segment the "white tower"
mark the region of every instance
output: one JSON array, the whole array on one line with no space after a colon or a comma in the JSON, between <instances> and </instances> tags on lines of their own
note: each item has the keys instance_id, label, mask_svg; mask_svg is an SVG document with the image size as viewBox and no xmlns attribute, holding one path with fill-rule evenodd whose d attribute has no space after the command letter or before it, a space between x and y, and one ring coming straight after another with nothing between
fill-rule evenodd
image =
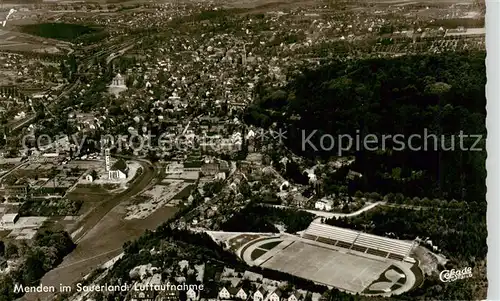
<instances>
[{"instance_id":1,"label":"white tower","mask_svg":"<svg viewBox=\"0 0 500 301\"><path fill-rule=\"evenodd\" d=\"M105 171L108 172L110 171L110 152L109 148L106 148L105 151Z\"/></svg>"}]
</instances>

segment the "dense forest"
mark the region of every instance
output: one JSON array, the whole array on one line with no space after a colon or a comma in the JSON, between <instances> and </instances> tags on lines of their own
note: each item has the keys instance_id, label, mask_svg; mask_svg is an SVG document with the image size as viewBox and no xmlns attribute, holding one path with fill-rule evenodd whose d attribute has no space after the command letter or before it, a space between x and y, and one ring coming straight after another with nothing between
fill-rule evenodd
<instances>
[{"instance_id":1,"label":"dense forest","mask_svg":"<svg viewBox=\"0 0 500 301\"><path fill-rule=\"evenodd\" d=\"M235 214L221 226L223 231L234 232L271 232L276 233L280 231L275 225L282 225L288 233L296 233L297 231L301 231L307 228L314 218L313 214L307 212L290 209L285 209L263 206L257 204L251 203L243 209Z\"/></svg>"},{"instance_id":2,"label":"dense forest","mask_svg":"<svg viewBox=\"0 0 500 301\"><path fill-rule=\"evenodd\" d=\"M40 280L47 272L55 267L62 262L63 258L73 250L75 246L67 232L59 230L53 230L45 225L36 235L33 240L31 245L25 245L18 247L12 243L5 248L5 254L0 254L9 259L22 258L22 263L19 269L9 274L0 277L0 301L10 301L20 297L19 294L14 292L14 285L17 284L28 286L33 286L38 284Z\"/></svg>"},{"instance_id":3,"label":"dense forest","mask_svg":"<svg viewBox=\"0 0 500 301\"><path fill-rule=\"evenodd\" d=\"M386 194L393 192L411 196L466 200L485 200L485 160L486 156L485 145L486 134L485 123L485 53L475 53L407 56L390 59L372 59L330 63L313 70L304 70L294 77L284 89L267 88L263 83L256 86L256 101L245 113L245 122L266 128L275 123L287 130L286 145L296 153L315 159L320 158L327 159L338 155L337 148L324 152L319 146L317 151L304 141L313 131L318 130L309 141L317 147L322 134L330 134L335 138L346 134L361 141L371 134L378 136L378 149L374 151L354 145L351 149L344 151L341 155L353 155L357 158L353 168L364 176L349 183L349 192L358 190ZM382 135L404 135L406 148L391 140L387 140L383 149L381 141ZM465 135L483 135L478 144L475 137L459 139L460 130ZM413 150L408 147L408 138L415 134L422 136L412 141ZM470 151L473 146L482 151Z\"/></svg>"}]
</instances>

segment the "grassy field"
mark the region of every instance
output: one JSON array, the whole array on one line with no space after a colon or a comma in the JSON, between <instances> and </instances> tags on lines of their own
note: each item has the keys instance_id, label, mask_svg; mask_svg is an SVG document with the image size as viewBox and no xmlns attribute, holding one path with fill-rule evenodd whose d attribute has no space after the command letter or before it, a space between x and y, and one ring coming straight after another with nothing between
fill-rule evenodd
<instances>
[{"instance_id":1,"label":"grassy field","mask_svg":"<svg viewBox=\"0 0 500 301\"><path fill-rule=\"evenodd\" d=\"M67 198L71 200L80 200L85 202L94 203L102 201L113 195L111 194L106 192L100 193L87 193L79 191L72 191L66 195L66 199Z\"/></svg>"},{"instance_id":2,"label":"grassy field","mask_svg":"<svg viewBox=\"0 0 500 301\"><path fill-rule=\"evenodd\" d=\"M282 242L280 241L276 241L272 242L266 243L260 246L258 246L262 249L270 250L272 249L280 243Z\"/></svg>"},{"instance_id":3,"label":"grassy field","mask_svg":"<svg viewBox=\"0 0 500 301\"><path fill-rule=\"evenodd\" d=\"M176 195L172 198L175 199L183 199L189 197L189 196L191 193L191 192L195 186L196 185L190 185L186 187Z\"/></svg>"},{"instance_id":4,"label":"grassy field","mask_svg":"<svg viewBox=\"0 0 500 301\"><path fill-rule=\"evenodd\" d=\"M252 258L250 259L255 260L260 257L268 251L265 251L260 249L256 249L252 252L251 257Z\"/></svg>"},{"instance_id":5,"label":"grassy field","mask_svg":"<svg viewBox=\"0 0 500 301\"><path fill-rule=\"evenodd\" d=\"M381 275L390 265L389 263L371 259L369 258L347 254L323 247L305 243L297 240L286 248L281 250L260 266L267 268L287 273L319 283L339 288L356 293L360 293L371 283Z\"/></svg>"},{"instance_id":6,"label":"grassy field","mask_svg":"<svg viewBox=\"0 0 500 301\"><path fill-rule=\"evenodd\" d=\"M424 280L424 275L422 271L419 267L419 263L418 261L412 266L411 270L415 275L416 279L415 283L412 289L419 287L423 284Z\"/></svg>"},{"instance_id":7,"label":"grassy field","mask_svg":"<svg viewBox=\"0 0 500 301\"><path fill-rule=\"evenodd\" d=\"M375 294L384 293L384 291L380 289L371 289L370 286L375 283L391 283L392 281L393 280L387 278L386 273L388 271L393 270L397 272L397 273L404 274L404 272L398 267L394 265L391 265L390 267L386 269L383 273L379 274L381 275L369 285L366 288L363 292L363 293L368 294ZM397 281L390 287L391 291L396 289L400 287L404 284L405 284L407 279L405 278L401 278Z\"/></svg>"},{"instance_id":8,"label":"grassy field","mask_svg":"<svg viewBox=\"0 0 500 301\"><path fill-rule=\"evenodd\" d=\"M72 193L85 195L88 194L108 194L110 189L111 190L118 188L118 185L108 184L97 185L89 184L78 184L72 192Z\"/></svg>"},{"instance_id":9,"label":"grassy field","mask_svg":"<svg viewBox=\"0 0 500 301\"><path fill-rule=\"evenodd\" d=\"M96 34L102 30L82 25L77 24L61 23L42 23L40 24L34 24L24 25L20 27L22 32L42 37L66 41L74 41L79 38L85 35Z\"/></svg>"}]
</instances>

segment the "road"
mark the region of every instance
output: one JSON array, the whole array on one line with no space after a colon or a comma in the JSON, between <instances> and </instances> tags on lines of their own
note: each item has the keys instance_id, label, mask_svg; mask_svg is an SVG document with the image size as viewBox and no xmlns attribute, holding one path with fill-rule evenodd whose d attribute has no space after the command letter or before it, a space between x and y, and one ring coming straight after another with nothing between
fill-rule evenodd
<instances>
[{"instance_id":1,"label":"road","mask_svg":"<svg viewBox=\"0 0 500 301\"><path fill-rule=\"evenodd\" d=\"M13 128L12 126L11 131L16 131L16 130L25 126L32 123L35 119L36 118L36 114L32 114L27 118L21 121L17 124L13 125Z\"/></svg>"},{"instance_id":2,"label":"road","mask_svg":"<svg viewBox=\"0 0 500 301\"><path fill-rule=\"evenodd\" d=\"M407 209L410 210L429 210L433 209L438 210L463 210L459 208L427 207L410 205L399 204L395 204L384 202L376 202L368 205L354 212L350 213L338 213L318 210L302 209L299 208L279 205L262 204L266 206L271 206L276 208L297 209L308 212L314 214L319 217L316 219L319 220L322 218L328 218L337 217L335 218L344 217L352 217L357 216L378 206Z\"/></svg>"},{"instance_id":3,"label":"road","mask_svg":"<svg viewBox=\"0 0 500 301\"><path fill-rule=\"evenodd\" d=\"M10 174L19 169L29 164L29 162L22 162L18 164L18 165L11 169L7 172L0 176L0 182Z\"/></svg>"},{"instance_id":4,"label":"road","mask_svg":"<svg viewBox=\"0 0 500 301\"><path fill-rule=\"evenodd\" d=\"M272 205L266 204L264 205L274 207L276 208L295 209L308 212L313 214L319 217L318 219L324 218L341 217L353 217L361 214L376 207L376 206L383 205L386 203L384 202L376 202L368 205L354 212L350 213L339 213L317 210L303 209L299 208L280 205Z\"/></svg>"},{"instance_id":5,"label":"road","mask_svg":"<svg viewBox=\"0 0 500 301\"><path fill-rule=\"evenodd\" d=\"M132 223L124 223L122 217L122 208L123 204L150 187L156 181L154 181L159 172L151 163L146 160L138 160L143 169L141 175L136 178L127 190L108 199L103 201L80 221L75 227L75 229L82 228L72 239L78 244L74 251L65 257L62 263L57 267L49 272L42 278L41 283L45 285L59 287L60 284L69 285L73 284L89 273L94 269L122 252L122 246L125 242L138 236L145 230ZM50 293L34 294L26 294L21 300L31 301L42 300L49 300L54 296Z\"/></svg>"}]
</instances>

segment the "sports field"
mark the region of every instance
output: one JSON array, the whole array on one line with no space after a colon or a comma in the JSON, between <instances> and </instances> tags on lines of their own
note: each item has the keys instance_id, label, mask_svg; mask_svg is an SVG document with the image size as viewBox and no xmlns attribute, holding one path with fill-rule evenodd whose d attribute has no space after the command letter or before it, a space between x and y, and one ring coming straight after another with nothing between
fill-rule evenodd
<instances>
[{"instance_id":1,"label":"sports field","mask_svg":"<svg viewBox=\"0 0 500 301\"><path fill-rule=\"evenodd\" d=\"M302 241L296 241L287 247L281 250L261 265L263 267L272 269L284 272L330 286L336 287L357 293L361 292L375 280L390 266L390 263L376 260L351 254L347 254L332 249L306 243Z\"/></svg>"}]
</instances>

